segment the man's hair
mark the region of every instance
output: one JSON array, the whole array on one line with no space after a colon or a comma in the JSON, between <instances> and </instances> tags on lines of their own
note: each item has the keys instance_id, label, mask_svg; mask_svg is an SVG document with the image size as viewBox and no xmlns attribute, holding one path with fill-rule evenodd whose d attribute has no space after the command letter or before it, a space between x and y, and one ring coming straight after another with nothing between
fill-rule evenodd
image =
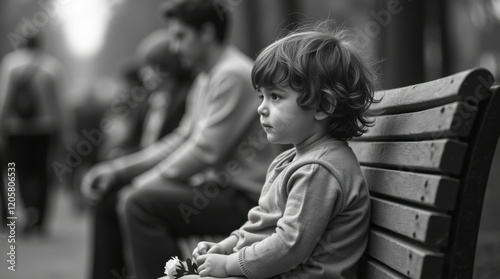
<instances>
[{"instance_id":1,"label":"man's hair","mask_svg":"<svg viewBox=\"0 0 500 279\"><path fill-rule=\"evenodd\" d=\"M146 36L141 42L137 48L136 55L143 65L148 65L154 68L154 70L158 71L164 74L168 73L168 74L173 76L176 80L184 82L190 80L192 75L190 70L185 67L180 60L179 56L173 53L170 47L171 35L167 29L159 29Z\"/></svg>"},{"instance_id":2,"label":"man's hair","mask_svg":"<svg viewBox=\"0 0 500 279\"><path fill-rule=\"evenodd\" d=\"M252 82L255 89L265 88L288 87L300 93L296 103L303 109L314 109L323 111L329 116L330 124L329 128L334 138L348 140L353 137L362 135L373 123L368 117L367 110L374 101L374 83L375 75L365 63L360 54L355 47L355 39L351 38L347 29L332 30L331 22L322 22L316 26L294 31L265 48L258 56L252 70Z\"/></svg>"},{"instance_id":3,"label":"man's hair","mask_svg":"<svg viewBox=\"0 0 500 279\"><path fill-rule=\"evenodd\" d=\"M213 25L215 28L216 38L219 43L223 43L225 41L231 21L230 14L223 0L172 0L167 2L162 6L163 14L167 19L177 19L199 31L201 30L204 25L208 23Z\"/></svg>"}]
</instances>

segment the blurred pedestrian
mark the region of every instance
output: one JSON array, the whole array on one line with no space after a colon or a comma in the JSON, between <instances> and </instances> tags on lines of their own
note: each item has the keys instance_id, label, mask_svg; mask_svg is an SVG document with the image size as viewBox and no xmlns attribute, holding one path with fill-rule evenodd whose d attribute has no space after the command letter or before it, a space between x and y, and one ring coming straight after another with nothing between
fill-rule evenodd
<instances>
[{"instance_id":1,"label":"blurred pedestrian","mask_svg":"<svg viewBox=\"0 0 500 279\"><path fill-rule=\"evenodd\" d=\"M4 148L8 161L14 163L18 190L26 210L24 233L44 233L49 189L48 161L51 156L50 152L55 146L66 143L70 140L71 126L67 112L67 104L64 100L63 79L63 68L56 58L44 52L42 48L42 35L39 33L26 37L21 48L7 54L2 60L0 74L0 125L1 133L0 140Z\"/></svg>"}]
</instances>

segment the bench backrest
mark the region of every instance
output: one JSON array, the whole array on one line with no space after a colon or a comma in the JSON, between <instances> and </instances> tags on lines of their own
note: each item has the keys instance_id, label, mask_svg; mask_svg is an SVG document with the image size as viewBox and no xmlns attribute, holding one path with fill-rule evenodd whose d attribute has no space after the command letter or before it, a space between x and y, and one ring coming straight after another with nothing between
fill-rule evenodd
<instances>
[{"instance_id":1,"label":"bench backrest","mask_svg":"<svg viewBox=\"0 0 500 279\"><path fill-rule=\"evenodd\" d=\"M383 100L370 109L375 113L375 125L365 134L349 143L359 159L372 196L372 211L369 244L361 266L362 278L472 278L475 250L484 195L492 159L500 131L500 101L498 88L490 88L494 82L491 73L483 69L472 69L441 79L408 87L376 92L376 97Z\"/></svg>"}]
</instances>

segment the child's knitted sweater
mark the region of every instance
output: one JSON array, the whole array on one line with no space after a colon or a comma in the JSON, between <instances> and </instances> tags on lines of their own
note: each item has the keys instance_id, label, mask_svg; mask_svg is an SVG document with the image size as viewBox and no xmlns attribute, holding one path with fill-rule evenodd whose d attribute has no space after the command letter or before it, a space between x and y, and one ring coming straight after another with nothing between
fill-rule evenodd
<instances>
[{"instance_id":1,"label":"child's knitted sweater","mask_svg":"<svg viewBox=\"0 0 500 279\"><path fill-rule=\"evenodd\" d=\"M270 166L258 205L249 212L247 222L238 230L233 233L239 240L234 250L239 253L240 267L247 278L267 278L278 274L283 278L356 278L357 264L367 245L370 202L368 189L357 160L350 147L343 141L330 140L309 150L299 159L292 161L296 155L295 149L288 150L277 157Z\"/></svg>"}]
</instances>

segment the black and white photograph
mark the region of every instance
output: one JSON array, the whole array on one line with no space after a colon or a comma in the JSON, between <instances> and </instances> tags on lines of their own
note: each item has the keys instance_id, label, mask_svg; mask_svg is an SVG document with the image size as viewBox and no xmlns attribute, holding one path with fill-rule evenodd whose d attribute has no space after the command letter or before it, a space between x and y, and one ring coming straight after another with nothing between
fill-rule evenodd
<instances>
[{"instance_id":1,"label":"black and white photograph","mask_svg":"<svg viewBox=\"0 0 500 279\"><path fill-rule=\"evenodd\" d=\"M500 23L500 0L49 0L0 0L0 279L238 279L500 279Z\"/></svg>"}]
</instances>

